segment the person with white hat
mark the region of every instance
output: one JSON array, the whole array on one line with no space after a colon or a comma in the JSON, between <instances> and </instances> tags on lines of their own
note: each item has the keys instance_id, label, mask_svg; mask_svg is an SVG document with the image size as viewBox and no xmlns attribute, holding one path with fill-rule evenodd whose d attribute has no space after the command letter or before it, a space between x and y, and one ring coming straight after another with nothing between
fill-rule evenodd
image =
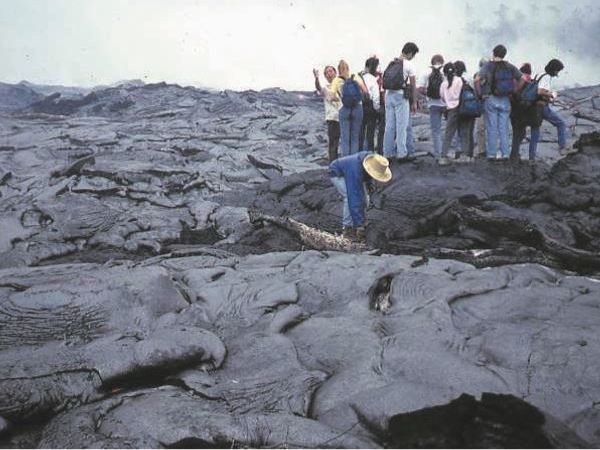
<instances>
[{"instance_id":1,"label":"person with white hat","mask_svg":"<svg viewBox=\"0 0 600 450\"><path fill-rule=\"evenodd\" d=\"M366 209L369 203L367 189L372 179L384 183L390 182L392 175L388 159L378 154L363 151L355 154L340 158L332 162L329 167L329 173L333 184L343 198L343 216L342 221L344 237L362 240L366 237Z\"/></svg>"}]
</instances>

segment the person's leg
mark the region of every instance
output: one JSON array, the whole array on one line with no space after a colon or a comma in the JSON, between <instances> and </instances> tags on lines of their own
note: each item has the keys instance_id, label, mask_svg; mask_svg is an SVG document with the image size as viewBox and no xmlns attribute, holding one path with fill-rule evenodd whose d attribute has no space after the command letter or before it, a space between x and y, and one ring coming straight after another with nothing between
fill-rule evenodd
<instances>
[{"instance_id":1,"label":"person's leg","mask_svg":"<svg viewBox=\"0 0 600 450\"><path fill-rule=\"evenodd\" d=\"M331 181L334 186L342 197L343 203L343 210L342 223L343 227L352 227L353 223L348 204L346 184L344 177L330 177Z\"/></svg>"},{"instance_id":2,"label":"person's leg","mask_svg":"<svg viewBox=\"0 0 600 450\"><path fill-rule=\"evenodd\" d=\"M537 155L537 146L539 141L540 135L540 128L538 127L531 127L531 134L529 148L529 159L531 160L535 160Z\"/></svg>"},{"instance_id":3,"label":"person's leg","mask_svg":"<svg viewBox=\"0 0 600 450\"><path fill-rule=\"evenodd\" d=\"M468 119L468 138L469 146L467 154L468 157L473 158L474 156L474 150L475 144L474 140L475 118L472 118Z\"/></svg>"},{"instance_id":4,"label":"person's leg","mask_svg":"<svg viewBox=\"0 0 600 450\"><path fill-rule=\"evenodd\" d=\"M433 147L434 156L437 158L441 156L442 148L442 118L443 108L439 106L432 106L429 108L430 118L430 122L431 132Z\"/></svg>"},{"instance_id":5,"label":"person's leg","mask_svg":"<svg viewBox=\"0 0 600 450\"><path fill-rule=\"evenodd\" d=\"M458 123L458 119L457 108L454 108L447 111L447 118L445 128L444 138L442 147L441 156L443 158L447 158L450 147L451 147L452 141L457 130Z\"/></svg>"},{"instance_id":6,"label":"person's leg","mask_svg":"<svg viewBox=\"0 0 600 450\"><path fill-rule=\"evenodd\" d=\"M332 155L334 155L336 160L339 156L339 151L338 153L339 148L340 134L340 126L339 121L332 121L332 132L333 140Z\"/></svg>"},{"instance_id":7,"label":"person's leg","mask_svg":"<svg viewBox=\"0 0 600 450\"><path fill-rule=\"evenodd\" d=\"M486 115L484 111L481 117L477 119L478 123L477 136L478 154L485 156L486 154L486 138L487 140L486 133Z\"/></svg>"},{"instance_id":8,"label":"person's leg","mask_svg":"<svg viewBox=\"0 0 600 450\"><path fill-rule=\"evenodd\" d=\"M343 105L339 112L340 136L340 153L341 157L350 155L350 113L351 109Z\"/></svg>"},{"instance_id":9,"label":"person's leg","mask_svg":"<svg viewBox=\"0 0 600 450\"><path fill-rule=\"evenodd\" d=\"M359 151L364 151L367 147L365 141L366 137L366 133L368 116L363 108L363 117L362 122L360 126L359 138L358 142L359 146Z\"/></svg>"},{"instance_id":10,"label":"person's leg","mask_svg":"<svg viewBox=\"0 0 600 450\"><path fill-rule=\"evenodd\" d=\"M380 110L378 114L378 122L377 153L382 154L383 152L383 146L385 130L386 118L386 112L385 105L382 101L381 105Z\"/></svg>"},{"instance_id":11,"label":"person's leg","mask_svg":"<svg viewBox=\"0 0 600 450\"><path fill-rule=\"evenodd\" d=\"M403 98L401 93L398 108L398 113L396 116L396 137L397 157L402 158L406 157L408 155L407 142L407 131L410 114L409 100Z\"/></svg>"},{"instance_id":12,"label":"person's leg","mask_svg":"<svg viewBox=\"0 0 600 450\"><path fill-rule=\"evenodd\" d=\"M500 97L498 104L498 129L500 141L500 148L503 159L508 159L510 155L509 135L510 135L509 121L511 108L510 99L507 97Z\"/></svg>"},{"instance_id":13,"label":"person's leg","mask_svg":"<svg viewBox=\"0 0 600 450\"><path fill-rule=\"evenodd\" d=\"M366 119L367 123L366 130L366 143L364 149L374 153L375 150L375 132L377 120L377 111L371 111Z\"/></svg>"},{"instance_id":14,"label":"person's leg","mask_svg":"<svg viewBox=\"0 0 600 450\"><path fill-rule=\"evenodd\" d=\"M328 158L330 163L337 158L337 149L334 145L335 135L335 127L336 121L329 120L327 121L328 133ZM338 125L338 131L339 129L339 123Z\"/></svg>"},{"instance_id":15,"label":"person's leg","mask_svg":"<svg viewBox=\"0 0 600 450\"><path fill-rule=\"evenodd\" d=\"M486 132L487 141L486 144L487 158L495 158L497 153L498 129L498 118L493 96L489 96L485 101Z\"/></svg>"},{"instance_id":16,"label":"person's leg","mask_svg":"<svg viewBox=\"0 0 600 450\"><path fill-rule=\"evenodd\" d=\"M558 138L558 144L560 149L565 148L566 144L566 124L562 117L548 105L544 105L543 114L544 119L551 123L551 124L557 128Z\"/></svg>"},{"instance_id":17,"label":"person's leg","mask_svg":"<svg viewBox=\"0 0 600 450\"><path fill-rule=\"evenodd\" d=\"M396 146L395 142L396 134L396 120L397 94L388 91L386 94L386 104L385 109L386 113L385 120L384 144L383 149L384 157L391 158L396 155Z\"/></svg>"},{"instance_id":18,"label":"person's leg","mask_svg":"<svg viewBox=\"0 0 600 450\"><path fill-rule=\"evenodd\" d=\"M410 156L414 154L416 150L412 126L412 119L409 112L409 117L407 129L406 148L407 146L407 156Z\"/></svg>"},{"instance_id":19,"label":"person's leg","mask_svg":"<svg viewBox=\"0 0 600 450\"><path fill-rule=\"evenodd\" d=\"M469 136L471 119L467 118L463 118L459 117L457 112L457 124L458 132L460 143L461 154L464 156L468 156L470 152L470 145L471 147Z\"/></svg>"},{"instance_id":20,"label":"person's leg","mask_svg":"<svg viewBox=\"0 0 600 450\"><path fill-rule=\"evenodd\" d=\"M360 150L362 145L360 139L360 135L361 129L363 122L363 111L362 104L359 104L351 109L351 126L350 124L351 134L350 153L353 154L358 153Z\"/></svg>"},{"instance_id":21,"label":"person's leg","mask_svg":"<svg viewBox=\"0 0 600 450\"><path fill-rule=\"evenodd\" d=\"M520 145L523 140L525 136L525 132L526 126L517 118L511 118L512 128L512 146L511 150L510 159L515 160L520 160Z\"/></svg>"}]
</instances>

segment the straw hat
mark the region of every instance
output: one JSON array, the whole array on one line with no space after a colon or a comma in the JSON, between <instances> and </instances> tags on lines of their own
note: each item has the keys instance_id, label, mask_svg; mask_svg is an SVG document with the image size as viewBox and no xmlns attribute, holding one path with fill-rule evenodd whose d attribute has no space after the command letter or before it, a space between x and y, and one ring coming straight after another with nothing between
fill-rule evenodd
<instances>
[{"instance_id":1,"label":"straw hat","mask_svg":"<svg viewBox=\"0 0 600 450\"><path fill-rule=\"evenodd\" d=\"M378 154L369 154L364 158L363 162L363 166L366 171L371 177L380 182L385 183L391 180L392 176L392 173L390 169L388 159Z\"/></svg>"}]
</instances>

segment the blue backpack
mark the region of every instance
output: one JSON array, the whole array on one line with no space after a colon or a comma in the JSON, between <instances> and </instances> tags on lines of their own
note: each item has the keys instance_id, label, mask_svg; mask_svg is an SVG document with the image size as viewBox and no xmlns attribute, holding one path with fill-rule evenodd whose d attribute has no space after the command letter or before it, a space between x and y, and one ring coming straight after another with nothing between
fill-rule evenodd
<instances>
[{"instance_id":1,"label":"blue backpack","mask_svg":"<svg viewBox=\"0 0 600 450\"><path fill-rule=\"evenodd\" d=\"M524 85L523 89L516 95L516 99L519 106L526 108L531 106L535 104L538 99L538 85L542 77L546 75L545 73L538 78L534 78Z\"/></svg>"},{"instance_id":2,"label":"blue backpack","mask_svg":"<svg viewBox=\"0 0 600 450\"><path fill-rule=\"evenodd\" d=\"M492 74L491 90L493 95L503 97L509 96L513 93L514 87L514 76L510 66L504 61L495 62Z\"/></svg>"},{"instance_id":3,"label":"blue backpack","mask_svg":"<svg viewBox=\"0 0 600 450\"><path fill-rule=\"evenodd\" d=\"M351 108L359 104L362 100L363 96L360 88L358 84L354 79L354 74L353 76L344 81L342 89L342 104L347 107Z\"/></svg>"},{"instance_id":4,"label":"blue backpack","mask_svg":"<svg viewBox=\"0 0 600 450\"><path fill-rule=\"evenodd\" d=\"M463 86L460 93L458 111L458 116L466 118L475 118L480 117L483 111L483 105L481 100L473 88L463 79Z\"/></svg>"}]
</instances>

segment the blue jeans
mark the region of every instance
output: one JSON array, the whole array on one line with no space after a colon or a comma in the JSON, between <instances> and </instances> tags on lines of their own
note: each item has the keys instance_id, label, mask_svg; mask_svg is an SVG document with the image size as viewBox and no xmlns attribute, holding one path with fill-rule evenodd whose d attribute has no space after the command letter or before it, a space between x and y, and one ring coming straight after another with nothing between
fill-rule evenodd
<instances>
[{"instance_id":1,"label":"blue jeans","mask_svg":"<svg viewBox=\"0 0 600 450\"><path fill-rule=\"evenodd\" d=\"M433 145L434 156L438 158L441 154L442 146L442 115L445 107L439 106L430 106L429 111L430 122Z\"/></svg>"},{"instance_id":2,"label":"blue jeans","mask_svg":"<svg viewBox=\"0 0 600 450\"><path fill-rule=\"evenodd\" d=\"M341 157L360 152L359 151L360 144L359 140L360 132L363 120L363 112L362 101L360 103L351 108L344 106L339 110L340 134L340 155Z\"/></svg>"},{"instance_id":3,"label":"blue jeans","mask_svg":"<svg viewBox=\"0 0 600 450\"><path fill-rule=\"evenodd\" d=\"M344 177L330 177L331 181L334 186L342 197L343 201L343 212L342 223L343 227L353 227L353 222L348 203L346 183ZM363 183L363 189L364 189L366 205L369 205L369 196L366 187Z\"/></svg>"},{"instance_id":4,"label":"blue jeans","mask_svg":"<svg viewBox=\"0 0 600 450\"><path fill-rule=\"evenodd\" d=\"M543 118L549 122L557 128L558 134L558 144L561 149L566 146L566 125L565 121L561 118L559 114L554 111L549 105L545 105L543 109Z\"/></svg>"},{"instance_id":5,"label":"blue jeans","mask_svg":"<svg viewBox=\"0 0 600 450\"><path fill-rule=\"evenodd\" d=\"M412 126L412 121L409 113L409 119L407 129L406 148L407 146L407 155L413 155L415 152L415 144L413 131Z\"/></svg>"},{"instance_id":6,"label":"blue jeans","mask_svg":"<svg viewBox=\"0 0 600 450\"><path fill-rule=\"evenodd\" d=\"M387 90L385 99L386 121L384 137L384 146L383 151L385 156L389 158L397 156L404 157L408 155L407 144L407 130L409 123L410 112L409 101L404 98L403 91Z\"/></svg>"},{"instance_id":7,"label":"blue jeans","mask_svg":"<svg viewBox=\"0 0 600 450\"><path fill-rule=\"evenodd\" d=\"M486 122L487 144L486 149L488 158L494 158L498 149L498 140L500 144L500 150L503 158L508 158L510 154L509 135L509 119L511 108L509 97L505 97L489 96L485 101L485 114Z\"/></svg>"}]
</instances>

